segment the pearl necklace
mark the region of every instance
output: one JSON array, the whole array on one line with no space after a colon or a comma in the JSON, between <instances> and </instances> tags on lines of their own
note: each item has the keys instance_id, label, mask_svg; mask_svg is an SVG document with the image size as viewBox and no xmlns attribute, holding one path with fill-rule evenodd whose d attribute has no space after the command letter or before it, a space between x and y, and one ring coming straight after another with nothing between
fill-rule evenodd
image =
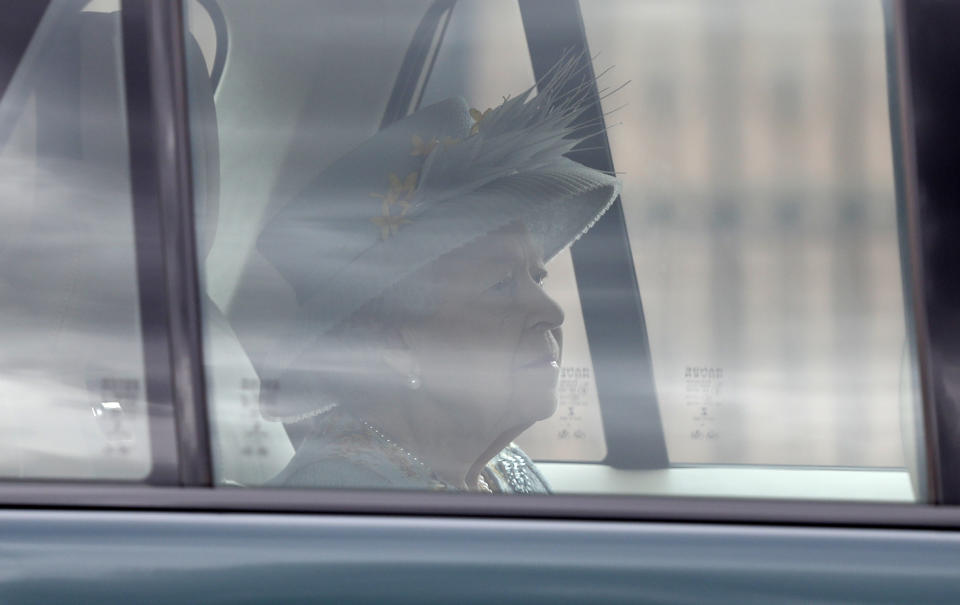
<instances>
[{"instance_id":1,"label":"pearl necklace","mask_svg":"<svg viewBox=\"0 0 960 605\"><path fill-rule=\"evenodd\" d=\"M375 435L379 439L388 445L398 450L406 457L413 462L432 474L434 474L428 466L416 456L386 436L378 429L363 419L360 419L360 421L368 431Z\"/></svg>"},{"instance_id":2,"label":"pearl necklace","mask_svg":"<svg viewBox=\"0 0 960 605\"><path fill-rule=\"evenodd\" d=\"M367 430L384 443L402 453L408 459L428 472L433 479L439 481L435 472L431 469L418 457L389 438L381 431L371 424L361 418L360 421ZM478 475L477 491L488 493L493 493L487 484L482 475Z\"/></svg>"}]
</instances>

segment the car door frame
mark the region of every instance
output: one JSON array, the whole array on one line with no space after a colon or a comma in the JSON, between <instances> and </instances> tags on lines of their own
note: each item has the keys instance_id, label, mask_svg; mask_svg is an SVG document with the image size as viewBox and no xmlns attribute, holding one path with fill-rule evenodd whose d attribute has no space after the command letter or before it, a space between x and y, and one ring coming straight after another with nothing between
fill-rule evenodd
<instances>
[{"instance_id":1,"label":"car door frame","mask_svg":"<svg viewBox=\"0 0 960 605\"><path fill-rule=\"evenodd\" d=\"M142 485L70 482L20 481L0 483L0 508L23 508L312 513L446 517L702 522L823 527L957 529L960 525L960 510L949 505L960 503L960 474L952 472L960 460L960 442L946 429L960 407L960 389L951 389L951 361L956 359L949 329L960 316L954 289L944 286L951 266L960 266L960 238L941 237L931 242L931 235L960 222L951 205L954 185L949 181L938 188L924 182L925 169L954 149L934 133L914 128L917 108L952 126L958 119L947 116L950 97L916 94L944 74L924 69L934 60L922 40L934 30L946 36L960 20L960 11L933 0L898 0L886 3L893 16L891 57L902 99L897 106L902 141L901 164L910 263L910 296L914 306L927 446L928 506L879 503L733 499L712 499L564 494L518 498L491 498L478 494L443 494L342 490L250 490L214 489L204 379L200 296L190 171L190 133L186 88L184 5L181 0L122 0L122 15L132 176L144 328L144 345L151 410L175 423L177 451L176 474L150 478ZM960 63L960 52L952 62L941 57L940 66Z\"/></svg>"}]
</instances>

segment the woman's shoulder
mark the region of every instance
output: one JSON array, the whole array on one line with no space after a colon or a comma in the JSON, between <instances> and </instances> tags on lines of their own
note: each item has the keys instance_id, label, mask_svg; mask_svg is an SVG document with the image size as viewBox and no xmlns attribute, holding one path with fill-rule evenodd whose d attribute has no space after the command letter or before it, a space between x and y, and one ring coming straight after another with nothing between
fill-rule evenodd
<instances>
[{"instance_id":1,"label":"woman's shoulder","mask_svg":"<svg viewBox=\"0 0 960 605\"><path fill-rule=\"evenodd\" d=\"M332 488L376 488L391 485L390 478L367 465L354 460L339 456L321 456L310 460L294 459L277 475L265 485L273 487Z\"/></svg>"},{"instance_id":2,"label":"woman's shoulder","mask_svg":"<svg viewBox=\"0 0 960 605\"><path fill-rule=\"evenodd\" d=\"M444 489L427 471L387 448L354 419L344 413L331 413L313 434L305 439L298 447L295 454L285 468L266 484L277 487L293 487L439 489Z\"/></svg>"},{"instance_id":3,"label":"woman's shoulder","mask_svg":"<svg viewBox=\"0 0 960 605\"><path fill-rule=\"evenodd\" d=\"M389 447L352 415L341 410L334 410L315 425L314 430L297 448L295 454L283 470L265 485L275 487L330 488L368 488L446 490L455 489L442 481L422 464L398 448ZM516 444L511 443L486 464L482 476L490 490L497 493L524 494L543 494L551 491L548 483L529 456Z\"/></svg>"}]
</instances>

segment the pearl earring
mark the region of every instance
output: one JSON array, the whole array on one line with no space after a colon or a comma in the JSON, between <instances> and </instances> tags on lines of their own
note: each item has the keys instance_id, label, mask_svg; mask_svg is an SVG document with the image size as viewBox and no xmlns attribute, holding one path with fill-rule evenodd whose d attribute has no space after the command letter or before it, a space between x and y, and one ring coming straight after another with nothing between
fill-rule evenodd
<instances>
[{"instance_id":1,"label":"pearl earring","mask_svg":"<svg viewBox=\"0 0 960 605\"><path fill-rule=\"evenodd\" d=\"M407 377L407 385L410 390L418 390L420 387L420 379L415 373L410 373Z\"/></svg>"}]
</instances>

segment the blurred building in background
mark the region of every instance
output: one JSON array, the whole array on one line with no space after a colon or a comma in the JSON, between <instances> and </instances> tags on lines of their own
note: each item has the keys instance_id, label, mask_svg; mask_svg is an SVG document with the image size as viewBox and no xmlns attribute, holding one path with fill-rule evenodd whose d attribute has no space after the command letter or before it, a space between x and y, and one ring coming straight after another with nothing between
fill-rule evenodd
<instances>
[{"instance_id":1,"label":"blurred building in background","mask_svg":"<svg viewBox=\"0 0 960 605\"><path fill-rule=\"evenodd\" d=\"M664 430L672 462L897 467L903 465L902 426L909 426L915 409L908 352L891 144L884 15L879 0L650 0L585 0L580 4L597 73L611 66L600 87L630 83L605 101L614 164L623 182L622 198L649 335ZM425 102L455 92L482 109L534 82L516 1L461 1L456 8ZM587 459L603 458L602 443L562 446L557 440L563 426L556 417L535 428L524 444L537 456L570 459L570 446ZM567 256L553 262L552 273L571 276L547 286L567 304L568 332L582 330ZM575 336L566 343L564 365L590 363L585 339ZM594 403L586 402L579 416L592 428L600 425Z\"/></svg>"}]
</instances>

